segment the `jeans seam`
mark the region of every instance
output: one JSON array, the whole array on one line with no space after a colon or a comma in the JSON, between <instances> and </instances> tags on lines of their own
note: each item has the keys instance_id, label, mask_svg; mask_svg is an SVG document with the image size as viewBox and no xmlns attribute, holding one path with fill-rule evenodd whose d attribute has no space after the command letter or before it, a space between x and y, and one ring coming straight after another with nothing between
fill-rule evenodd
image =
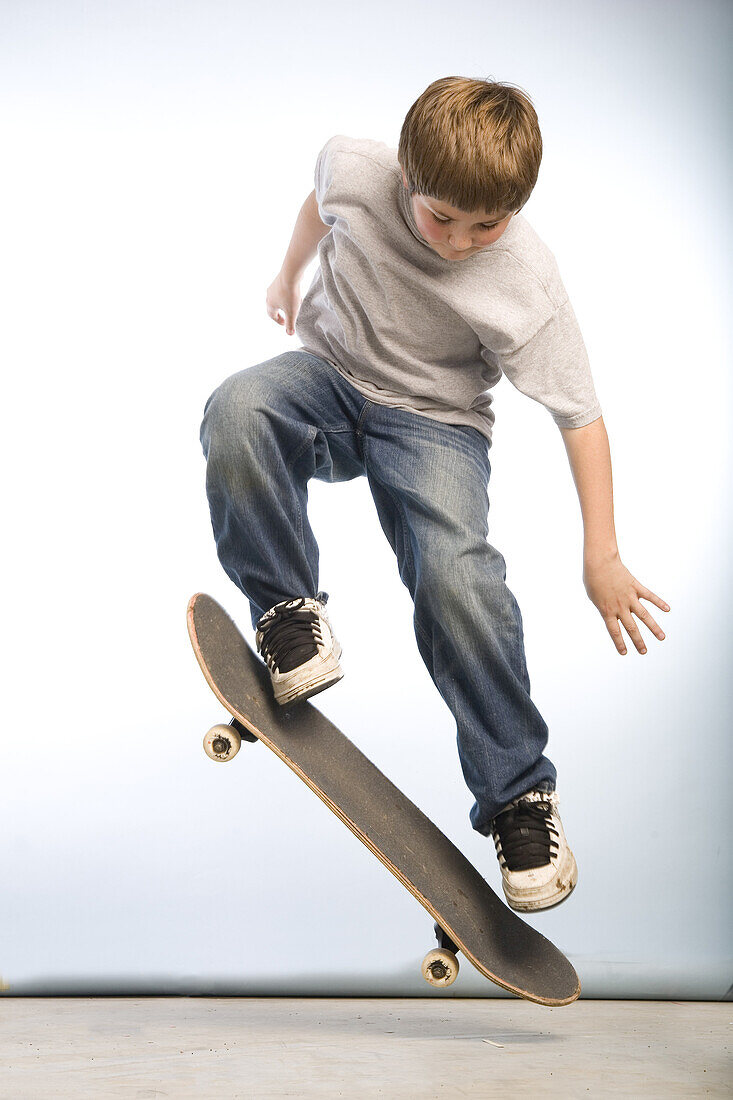
<instances>
[{"instance_id":1,"label":"jeans seam","mask_svg":"<svg viewBox=\"0 0 733 1100\"><path fill-rule=\"evenodd\" d=\"M316 426L308 425L308 436L301 445L290 455L283 462L289 473L292 481L294 472L294 468L298 460L315 441L318 430ZM298 535L299 540L302 545L304 538L304 534L303 511L299 494L296 490Z\"/></svg>"},{"instance_id":2,"label":"jeans seam","mask_svg":"<svg viewBox=\"0 0 733 1100\"><path fill-rule=\"evenodd\" d=\"M367 399L365 399L363 406L357 418L355 426L355 430L357 433L361 431L362 420L364 419L372 403Z\"/></svg>"},{"instance_id":3,"label":"jeans seam","mask_svg":"<svg viewBox=\"0 0 733 1100\"><path fill-rule=\"evenodd\" d=\"M390 487L384 486L395 506L398 514L403 536L403 540L405 548L405 556L409 564L415 583L415 588L417 585L417 572L410 542L409 535L409 527L406 521L402 504L398 497L395 495Z\"/></svg>"},{"instance_id":4,"label":"jeans seam","mask_svg":"<svg viewBox=\"0 0 733 1100\"><path fill-rule=\"evenodd\" d=\"M415 589L417 585L417 572L409 538L409 526L406 520L402 503L391 487L386 484L372 472L371 475L387 494L392 502L401 527L405 552L405 556L415 582ZM364 438L365 466L367 467L369 446L367 437ZM426 641L431 641L420 628L422 634ZM415 622L417 628L417 619ZM399 558L398 563L399 570Z\"/></svg>"},{"instance_id":5,"label":"jeans seam","mask_svg":"<svg viewBox=\"0 0 733 1100\"><path fill-rule=\"evenodd\" d=\"M420 634L426 645L432 650L433 646L433 642L432 638L425 630L422 626L415 612L414 619L414 624L416 632Z\"/></svg>"}]
</instances>

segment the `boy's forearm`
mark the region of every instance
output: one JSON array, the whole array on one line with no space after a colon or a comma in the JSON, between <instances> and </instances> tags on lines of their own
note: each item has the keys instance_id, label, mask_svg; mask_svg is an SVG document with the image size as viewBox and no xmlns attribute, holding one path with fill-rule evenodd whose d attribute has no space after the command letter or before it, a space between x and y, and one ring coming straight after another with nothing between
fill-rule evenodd
<instances>
[{"instance_id":1,"label":"boy's forearm","mask_svg":"<svg viewBox=\"0 0 733 1100\"><path fill-rule=\"evenodd\" d=\"M314 191L305 201L299 213L292 236L281 270L282 277L289 282L297 283L316 253L319 241L329 232L330 227L322 222L319 215Z\"/></svg>"},{"instance_id":2,"label":"boy's forearm","mask_svg":"<svg viewBox=\"0 0 733 1100\"><path fill-rule=\"evenodd\" d=\"M584 560L615 557L618 553L613 512L612 478L610 448L603 418L601 417L584 427L571 429L560 428L568 456L580 503L584 527Z\"/></svg>"}]
</instances>

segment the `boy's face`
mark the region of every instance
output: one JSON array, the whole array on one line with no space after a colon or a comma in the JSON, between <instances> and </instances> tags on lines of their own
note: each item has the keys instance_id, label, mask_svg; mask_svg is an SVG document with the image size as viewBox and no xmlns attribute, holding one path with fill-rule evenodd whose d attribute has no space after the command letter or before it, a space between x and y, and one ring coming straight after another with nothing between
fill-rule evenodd
<instances>
[{"instance_id":1,"label":"boy's face","mask_svg":"<svg viewBox=\"0 0 733 1100\"><path fill-rule=\"evenodd\" d=\"M459 261L487 247L499 239L508 226L513 214L502 211L491 213L484 211L464 212L441 201L415 194L409 197L418 229L434 251L447 260ZM408 187L403 169L402 176L404 187Z\"/></svg>"}]
</instances>

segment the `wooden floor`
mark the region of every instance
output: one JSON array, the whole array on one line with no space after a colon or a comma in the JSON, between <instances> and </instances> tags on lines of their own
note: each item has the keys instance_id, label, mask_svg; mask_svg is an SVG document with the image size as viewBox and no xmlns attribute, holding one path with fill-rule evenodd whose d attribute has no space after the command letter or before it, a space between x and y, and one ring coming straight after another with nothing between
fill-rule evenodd
<instances>
[{"instance_id":1,"label":"wooden floor","mask_svg":"<svg viewBox=\"0 0 733 1100\"><path fill-rule=\"evenodd\" d=\"M551 1009L513 999L149 998L4 998L0 1007L0 1097L17 1100L134 1098L138 1100L197 1097L206 1100L259 1097L355 1098L534 1097L720 1097L733 1095L731 1055L731 1003L580 1000L571 1006Z\"/></svg>"}]
</instances>

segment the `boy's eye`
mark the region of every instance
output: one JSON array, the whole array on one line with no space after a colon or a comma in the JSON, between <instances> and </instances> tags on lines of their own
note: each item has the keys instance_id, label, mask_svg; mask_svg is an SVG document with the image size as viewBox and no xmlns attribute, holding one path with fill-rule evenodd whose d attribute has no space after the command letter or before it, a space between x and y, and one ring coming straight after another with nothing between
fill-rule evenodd
<instances>
[{"instance_id":1,"label":"boy's eye","mask_svg":"<svg viewBox=\"0 0 733 1100\"><path fill-rule=\"evenodd\" d=\"M431 213L435 220L441 224L445 224L451 219L446 219L440 218L431 211ZM490 230L496 227L500 223L494 223L490 225L483 224L481 228L486 230Z\"/></svg>"}]
</instances>

